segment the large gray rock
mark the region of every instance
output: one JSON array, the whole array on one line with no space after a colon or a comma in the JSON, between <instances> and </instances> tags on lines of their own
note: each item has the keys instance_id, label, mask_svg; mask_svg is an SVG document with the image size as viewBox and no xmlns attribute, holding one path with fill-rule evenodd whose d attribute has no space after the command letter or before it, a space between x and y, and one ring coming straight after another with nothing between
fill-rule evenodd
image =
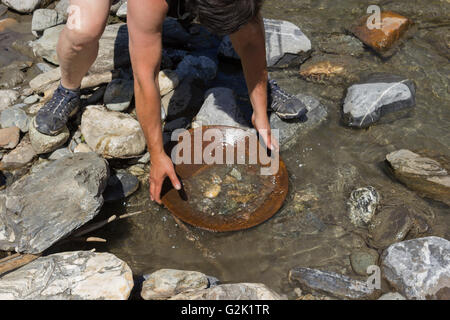
<instances>
[{"instance_id":1,"label":"large gray rock","mask_svg":"<svg viewBox=\"0 0 450 320\"><path fill-rule=\"evenodd\" d=\"M54 0L2 0L2 3L10 8L15 10L21 13L29 13L33 12L36 8L43 7L52 2Z\"/></svg>"},{"instance_id":2,"label":"large gray rock","mask_svg":"<svg viewBox=\"0 0 450 320\"><path fill-rule=\"evenodd\" d=\"M67 127L64 128L62 132L55 136L51 136L43 134L36 130L32 120L29 125L29 134L31 143L33 147L37 154L43 154L53 152L66 143L70 136L70 133Z\"/></svg>"},{"instance_id":3,"label":"large gray rock","mask_svg":"<svg viewBox=\"0 0 450 320\"><path fill-rule=\"evenodd\" d=\"M113 70L130 64L130 58L128 48L128 32L126 24L122 23L112 24L107 26L99 42L99 52L96 60L90 70L91 73L99 73ZM59 38L59 34L64 27L64 25L59 25L45 30L43 36L39 39L33 42L33 50L36 56L41 57L50 62L57 65L59 64L55 48Z\"/></svg>"},{"instance_id":4,"label":"large gray rock","mask_svg":"<svg viewBox=\"0 0 450 320\"><path fill-rule=\"evenodd\" d=\"M17 106L13 106L2 111L0 115L0 124L2 128L17 127L23 132L28 132L28 128L30 120L28 116L24 110Z\"/></svg>"},{"instance_id":5,"label":"large gray rock","mask_svg":"<svg viewBox=\"0 0 450 320\"><path fill-rule=\"evenodd\" d=\"M161 269L147 276L142 288L141 295L144 300L155 300L166 299L181 293L185 293L205 289L208 287L209 283L207 276L202 273L194 271L189 271L169 269Z\"/></svg>"},{"instance_id":6,"label":"large gray rock","mask_svg":"<svg viewBox=\"0 0 450 320\"><path fill-rule=\"evenodd\" d=\"M428 237L410 240L394 244L387 248L383 255L382 270L384 276L391 285L399 291L403 296L409 299L417 299L421 300L428 299L450 299L450 242L442 238L432 236Z\"/></svg>"},{"instance_id":7,"label":"large gray rock","mask_svg":"<svg viewBox=\"0 0 450 320\"><path fill-rule=\"evenodd\" d=\"M195 127L209 125L222 125L246 128L249 128L249 125L241 113L239 108L236 103L233 90L223 87L209 89L205 94L205 100L198 114L195 116L193 126Z\"/></svg>"},{"instance_id":8,"label":"large gray rock","mask_svg":"<svg viewBox=\"0 0 450 320\"><path fill-rule=\"evenodd\" d=\"M343 111L343 120L348 126L361 128L366 127L373 123L378 121L383 115L390 112L415 106L415 86L413 81L404 78L400 76L388 74L373 74L366 80L351 86L347 89L347 94L344 102Z\"/></svg>"},{"instance_id":9,"label":"large gray rock","mask_svg":"<svg viewBox=\"0 0 450 320\"><path fill-rule=\"evenodd\" d=\"M311 42L298 27L291 23L286 21L268 19L264 19L266 47L266 56L268 67L280 67L296 63L298 64L304 61L304 58L308 56L311 49ZM230 58L239 59L239 57L233 48L230 38L225 35L219 47L219 54L225 57Z\"/></svg>"},{"instance_id":10,"label":"large gray rock","mask_svg":"<svg viewBox=\"0 0 450 320\"><path fill-rule=\"evenodd\" d=\"M279 138L280 150L284 151L288 149L296 143L305 134L315 128L327 118L327 109L316 98L302 94L297 94L296 97L302 101L307 108L308 112L304 119L286 121L281 119L274 113L272 113L269 120L272 129L276 129L279 130Z\"/></svg>"},{"instance_id":11,"label":"large gray rock","mask_svg":"<svg viewBox=\"0 0 450 320\"><path fill-rule=\"evenodd\" d=\"M350 197L347 203L349 208L349 216L352 223L356 226L366 226L371 220L375 213L380 198L376 190L372 186L368 186L370 187L359 188L351 192Z\"/></svg>"},{"instance_id":12,"label":"large gray rock","mask_svg":"<svg viewBox=\"0 0 450 320\"><path fill-rule=\"evenodd\" d=\"M255 283L239 283L235 284L225 284L219 285L206 289L186 293L182 293L172 297L170 300L279 300L283 299L280 295L273 291L263 284Z\"/></svg>"},{"instance_id":13,"label":"large gray rock","mask_svg":"<svg viewBox=\"0 0 450 320\"><path fill-rule=\"evenodd\" d=\"M56 10L50 9L38 9L33 13L32 24L32 31L42 31L46 29L54 26L58 24L58 14Z\"/></svg>"},{"instance_id":14,"label":"large gray rock","mask_svg":"<svg viewBox=\"0 0 450 320\"><path fill-rule=\"evenodd\" d=\"M89 106L83 114L81 122L81 130L86 142L92 150L108 158L124 158L137 156L142 154L146 147L146 143L144 135L138 121L131 117L130 115L118 112L108 111L104 108L100 106Z\"/></svg>"},{"instance_id":15,"label":"large gray rock","mask_svg":"<svg viewBox=\"0 0 450 320\"><path fill-rule=\"evenodd\" d=\"M133 80L115 79L109 83L106 89L104 96L104 102L107 108L112 111L122 111L126 110L129 106L133 97L134 91L134 87Z\"/></svg>"},{"instance_id":16,"label":"large gray rock","mask_svg":"<svg viewBox=\"0 0 450 320\"><path fill-rule=\"evenodd\" d=\"M4 155L0 163L0 170L13 170L18 169L25 166L33 161L33 160L37 155L32 146L29 137L29 135L25 135L15 149L8 153L9 154Z\"/></svg>"},{"instance_id":17,"label":"large gray rock","mask_svg":"<svg viewBox=\"0 0 450 320\"><path fill-rule=\"evenodd\" d=\"M364 282L347 277L347 276L331 272L326 272L314 269L300 267L292 269L289 273L289 280L299 284L302 290L321 293L343 299L368 299L375 298L378 294L377 290L371 288Z\"/></svg>"},{"instance_id":18,"label":"large gray rock","mask_svg":"<svg viewBox=\"0 0 450 320\"><path fill-rule=\"evenodd\" d=\"M393 152L387 155L386 159L396 178L410 188L419 192L420 194L445 203L450 206L450 175L443 165L433 159L425 157L405 149L401 149Z\"/></svg>"},{"instance_id":19,"label":"large gray rock","mask_svg":"<svg viewBox=\"0 0 450 320\"><path fill-rule=\"evenodd\" d=\"M98 253L87 251L74 251L54 254L40 258L19 269L0 277L0 300L127 300L134 285L130 267L111 253Z\"/></svg>"},{"instance_id":20,"label":"large gray rock","mask_svg":"<svg viewBox=\"0 0 450 320\"><path fill-rule=\"evenodd\" d=\"M105 187L109 175L109 171L106 161L102 159L92 152L88 154L78 154L64 157L49 164L42 169L25 176L0 193L0 250L13 251L28 253L40 253L71 232L92 219L99 211L103 203L102 193Z\"/></svg>"},{"instance_id":21,"label":"large gray rock","mask_svg":"<svg viewBox=\"0 0 450 320\"><path fill-rule=\"evenodd\" d=\"M18 99L19 95L19 93L14 90L7 89L5 90L0 90L0 112L6 109L12 105L13 105L16 100Z\"/></svg>"}]
</instances>

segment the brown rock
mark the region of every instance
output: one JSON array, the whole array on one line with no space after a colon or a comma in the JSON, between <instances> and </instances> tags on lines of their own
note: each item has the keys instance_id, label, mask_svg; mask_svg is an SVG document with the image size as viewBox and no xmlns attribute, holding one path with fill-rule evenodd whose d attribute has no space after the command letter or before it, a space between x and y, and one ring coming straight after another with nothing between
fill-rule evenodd
<instances>
[{"instance_id":1,"label":"brown rock","mask_svg":"<svg viewBox=\"0 0 450 320\"><path fill-rule=\"evenodd\" d=\"M7 18L0 20L0 32L3 32L5 29L18 23L17 20L10 18Z\"/></svg>"},{"instance_id":2,"label":"brown rock","mask_svg":"<svg viewBox=\"0 0 450 320\"><path fill-rule=\"evenodd\" d=\"M374 28L370 30L367 25L370 16L366 16L360 20L357 24L351 27L350 31L365 44L377 52L381 54L385 53L392 48L396 41L400 39L412 25L412 21L405 17L393 12L387 11L381 13L381 24L380 28Z\"/></svg>"},{"instance_id":3,"label":"brown rock","mask_svg":"<svg viewBox=\"0 0 450 320\"><path fill-rule=\"evenodd\" d=\"M36 156L36 154L32 146L28 135L24 136L24 137L16 148L6 155L5 155L0 163L0 169L5 170L12 170L20 168L26 165L32 161Z\"/></svg>"},{"instance_id":4,"label":"brown rock","mask_svg":"<svg viewBox=\"0 0 450 320\"><path fill-rule=\"evenodd\" d=\"M0 129L0 148L7 149L14 149L17 145L19 143L20 135L20 129L16 127L9 127L11 128Z\"/></svg>"}]
</instances>

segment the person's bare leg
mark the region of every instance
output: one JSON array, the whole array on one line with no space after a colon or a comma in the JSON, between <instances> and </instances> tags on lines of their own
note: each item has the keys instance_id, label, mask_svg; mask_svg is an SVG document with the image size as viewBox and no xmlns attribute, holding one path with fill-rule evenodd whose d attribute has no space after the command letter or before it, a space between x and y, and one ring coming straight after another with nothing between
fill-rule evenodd
<instances>
[{"instance_id":1,"label":"person's bare leg","mask_svg":"<svg viewBox=\"0 0 450 320\"><path fill-rule=\"evenodd\" d=\"M98 53L99 41L107 22L111 1L109 0L70 0L71 5L76 6L80 9L71 10L71 15L79 14L79 18L73 16L69 17L69 21L75 22L79 21L79 26L75 23L68 23L60 34L59 40L57 46L57 51L61 72L61 82L62 86L68 89L75 89L79 88L82 80L96 59Z\"/></svg>"}]
</instances>

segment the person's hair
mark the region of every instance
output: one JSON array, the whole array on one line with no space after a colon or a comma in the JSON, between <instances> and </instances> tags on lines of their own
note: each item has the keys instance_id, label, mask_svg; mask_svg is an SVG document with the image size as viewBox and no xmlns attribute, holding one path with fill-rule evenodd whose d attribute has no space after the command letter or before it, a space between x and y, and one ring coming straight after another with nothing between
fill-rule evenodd
<instances>
[{"instance_id":1,"label":"person's hair","mask_svg":"<svg viewBox=\"0 0 450 320\"><path fill-rule=\"evenodd\" d=\"M243 26L254 19L258 14L262 6L263 0L191 0L190 2L191 8L197 17L199 22L212 32L219 35L226 35L231 34L239 30Z\"/></svg>"}]
</instances>

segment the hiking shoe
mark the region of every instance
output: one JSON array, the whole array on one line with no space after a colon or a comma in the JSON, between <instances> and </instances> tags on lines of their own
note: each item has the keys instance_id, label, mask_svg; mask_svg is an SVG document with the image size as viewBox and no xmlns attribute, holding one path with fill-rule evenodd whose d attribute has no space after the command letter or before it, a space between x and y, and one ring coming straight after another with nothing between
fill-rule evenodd
<instances>
[{"instance_id":1,"label":"hiking shoe","mask_svg":"<svg viewBox=\"0 0 450 320\"><path fill-rule=\"evenodd\" d=\"M275 80L268 80L268 109L274 111L280 119L285 120L302 118L307 112L307 107L296 97L286 92L280 88Z\"/></svg>"},{"instance_id":2,"label":"hiking shoe","mask_svg":"<svg viewBox=\"0 0 450 320\"><path fill-rule=\"evenodd\" d=\"M37 131L43 134L53 136L58 134L63 131L70 117L76 114L80 106L80 91L75 89L75 91L66 89L60 84L54 93L50 101L47 102L38 112L34 120L34 125Z\"/></svg>"}]
</instances>

